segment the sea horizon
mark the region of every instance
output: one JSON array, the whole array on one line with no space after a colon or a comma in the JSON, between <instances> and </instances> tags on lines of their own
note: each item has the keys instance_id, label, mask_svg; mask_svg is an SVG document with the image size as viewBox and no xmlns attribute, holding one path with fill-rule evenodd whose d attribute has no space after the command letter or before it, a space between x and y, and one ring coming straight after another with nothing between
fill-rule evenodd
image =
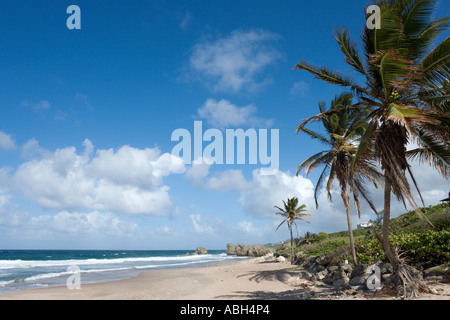
<instances>
[{"instance_id":1,"label":"sea horizon","mask_svg":"<svg viewBox=\"0 0 450 320\"><path fill-rule=\"evenodd\" d=\"M74 270L76 270L81 288L85 284L114 281L132 278L145 271L178 268L189 268L246 258L226 254L226 250L208 250L208 254L193 254L195 250L176 249L160 250L155 249L149 250L138 249L134 250L117 249L119 250L109 249L105 250L99 249L0 249L0 293L22 290L60 286L66 286L70 277L74 275Z\"/></svg>"}]
</instances>

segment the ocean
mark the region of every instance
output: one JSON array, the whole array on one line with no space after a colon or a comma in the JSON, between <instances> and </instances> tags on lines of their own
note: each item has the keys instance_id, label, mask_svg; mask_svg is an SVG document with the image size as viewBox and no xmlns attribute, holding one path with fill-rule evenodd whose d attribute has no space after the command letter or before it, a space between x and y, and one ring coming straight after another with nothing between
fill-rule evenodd
<instances>
[{"instance_id":1,"label":"ocean","mask_svg":"<svg viewBox=\"0 0 450 320\"><path fill-rule=\"evenodd\" d=\"M225 250L208 250L208 254L200 255L186 255L187 250L0 250L0 293L11 291L56 286L75 285L74 275L76 275L81 286L84 284L120 280L133 277L146 270L192 267L234 260L244 258L226 255Z\"/></svg>"}]
</instances>

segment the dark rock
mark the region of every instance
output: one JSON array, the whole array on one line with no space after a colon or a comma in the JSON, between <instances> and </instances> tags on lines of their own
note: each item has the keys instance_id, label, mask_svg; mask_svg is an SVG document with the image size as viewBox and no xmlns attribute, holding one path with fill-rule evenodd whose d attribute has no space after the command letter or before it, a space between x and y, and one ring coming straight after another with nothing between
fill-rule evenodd
<instances>
[{"instance_id":1,"label":"dark rock","mask_svg":"<svg viewBox=\"0 0 450 320\"><path fill-rule=\"evenodd\" d=\"M349 285L352 286L361 286L366 284L367 278L370 276L368 275L357 275L359 276L354 276L350 278Z\"/></svg>"},{"instance_id":2,"label":"dark rock","mask_svg":"<svg viewBox=\"0 0 450 320\"><path fill-rule=\"evenodd\" d=\"M380 273L383 275L384 274L389 274L393 273L393 268L391 264L389 263L381 263L377 265L380 269Z\"/></svg>"},{"instance_id":3,"label":"dark rock","mask_svg":"<svg viewBox=\"0 0 450 320\"><path fill-rule=\"evenodd\" d=\"M370 275L367 270L368 269L368 265L366 264L359 264L352 270L351 274L351 278L357 277L367 273Z\"/></svg>"}]
</instances>

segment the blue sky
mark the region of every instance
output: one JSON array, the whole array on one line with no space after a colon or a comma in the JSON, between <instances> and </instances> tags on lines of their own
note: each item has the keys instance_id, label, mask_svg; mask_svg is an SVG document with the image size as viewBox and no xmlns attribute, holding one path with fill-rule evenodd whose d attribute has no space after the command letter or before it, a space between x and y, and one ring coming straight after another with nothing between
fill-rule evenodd
<instances>
[{"instance_id":1,"label":"blue sky","mask_svg":"<svg viewBox=\"0 0 450 320\"><path fill-rule=\"evenodd\" d=\"M196 247L225 248L227 242L262 243L284 240L290 236L286 229L274 230L280 221L273 208L289 196L298 196L311 212L310 224L300 225L300 233L346 230L346 219L338 193L331 205L324 196L317 211L312 196L317 172L308 177L294 175L297 165L308 156L321 150L322 145L294 132L300 120L317 113L317 101L330 101L340 90L292 68L300 59L348 72L332 33L335 27L346 26L357 43L364 23L364 1L184 1L42 1L0 1L0 38L3 44L0 59L0 248L192 249ZM202 122L204 128L279 129L279 172L271 176L260 175L260 165L198 165L184 164L170 152L177 143L170 140L173 130L184 128L192 133L195 120ZM426 205L435 204L448 192L448 183L424 165L415 164L419 182L423 187ZM73 3L81 8L81 30L68 30L66 8ZM438 9L438 17L450 12L450 4L441 0ZM360 220L354 215L354 225L374 217L367 211ZM381 191L373 192L378 207L382 202ZM404 211L397 203L393 208Z\"/></svg>"}]
</instances>

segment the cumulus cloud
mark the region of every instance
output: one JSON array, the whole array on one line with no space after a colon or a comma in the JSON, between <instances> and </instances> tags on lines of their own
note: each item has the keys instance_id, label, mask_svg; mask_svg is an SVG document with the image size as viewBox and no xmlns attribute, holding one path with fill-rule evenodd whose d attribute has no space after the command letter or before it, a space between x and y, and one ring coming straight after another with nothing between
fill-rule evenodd
<instances>
[{"instance_id":1,"label":"cumulus cloud","mask_svg":"<svg viewBox=\"0 0 450 320\"><path fill-rule=\"evenodd\" d=\"M270 82L269 78L263 75L264 69L281 57L281 53L273 47L273 42L279 39L278 35L262 30L258 30L244 31L236 30L226 37L220 38L214 41L206 41L196 44L193 48L190 60L190 68L198 77L203 82L214 91L219 92L238 93L244 91L250 92L254 91Z\"/></svg>"},{"instance_id":2,"label":"cumulus cloud","mask_svg":"<svg viewBox=\"0 0 450 320\"><path fill-rule=\"evenodd\" d=\"M314 203L313 195L314 191L314 185L310 180L301 176L291 175L282 171L278 171L271 175L267 175L260 169L256 169L252 171L252 178L247 180L241 170L235 169L224 170L209 174L210 165L204 163L200 164L193 164L191 168L186 172L186 177L194 183L196 187L201 187L209 190L220 191L240 191L239 201L244 211L251 216L255 218L274 218L274 205L282 206L282 200L286 200L289 197L298 197L301 203L305 203L312 208Z\"/></svg>"},{"instance_id":3,"label":"cumulus cloud","mask_svg":"<svg viewBox=\"0 0 450 320\"><path fill-rule=\"evenodd\" d=\"M241 191L240 202L246 212L252 216L258 218L273 218L275 211L274 205L282 207L282 200L293 197L298 197L300 202L307 205L308 208L313 208L313 199L314 185L310 180L301 176L291 175L280 170L276 174L270 175L263 174L259 168L252 171L252 179L249 183L248 187Z\"/></svg>"},{"instance_id":4,"label":"cumulus cloud","mask_svg":"<svg viewBox=\"0 0 450 320\"><path fill-rule=\"evenodd\" d=\"M168 193L169 187L162 184L162 178L171 174L178 174L184 172L185 168L181 159L169 154L163 154L157 149L140 149L124 146L118 149L99 150L93 155L94 145L88 140L84 140L84 152L78 153L75 147L69 147L46 153L39 159L33 159L20 165L14 175L13 179L17 187L29 198L37 202L42 208L71 211L76 210L102 210L117 213L122 213L156 215L164 215L167 209L173 206Z\"/></svg>"},{"instance_id":5,"label":"cumulus cloud","mask_svg":"<svg viewBox=\"0 0 450 320\"><path fill-rule=\"evenodd\" d=\"M16 146L13 138L12 135L6 133L2 131L0 131L0 149L8 151L16 148Z\"/></svg>"},{"instance_id":6,"label":"cumulus cloud","mask_svg":"<svg viewBox=\"0 0 450 320\"><path fill-rule=\"evenodd\" d=\"M207 99L204 105L200 108L197 111L199 117L206 120L211 126L222 129L229 127L269 127L273 124L271 120L262 119L256 116L257 108L251 104L246 106L240 107L233 104L229 100L222 99L218 101L214 99Z\"/></svg>"}]
</instances>

